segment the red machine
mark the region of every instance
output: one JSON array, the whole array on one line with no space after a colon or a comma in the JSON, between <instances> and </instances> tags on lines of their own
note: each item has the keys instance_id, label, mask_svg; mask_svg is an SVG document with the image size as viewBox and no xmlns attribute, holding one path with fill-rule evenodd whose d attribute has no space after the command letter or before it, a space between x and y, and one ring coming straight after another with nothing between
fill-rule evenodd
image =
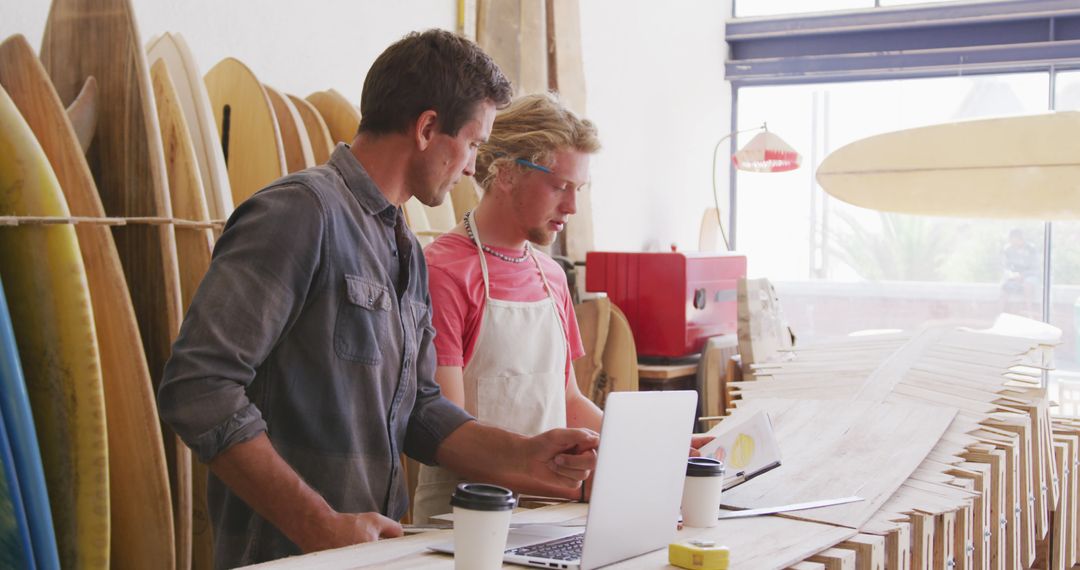
<instances>
[{"instance_id":1,"label":"red machine","mask_svg":"<svg viewBox=\"0 0 1080 570\"><path fill-rule=\"evenodd\" d=\"M586 290L590 292L605 292L626 315L633 333L638 354L643 356L678 357L702 351L706 338L718 335L737 333L737 280L746 277L746 256L705 253L646 253L588 252L586 258Z\"/></svg>"}]
</instances>

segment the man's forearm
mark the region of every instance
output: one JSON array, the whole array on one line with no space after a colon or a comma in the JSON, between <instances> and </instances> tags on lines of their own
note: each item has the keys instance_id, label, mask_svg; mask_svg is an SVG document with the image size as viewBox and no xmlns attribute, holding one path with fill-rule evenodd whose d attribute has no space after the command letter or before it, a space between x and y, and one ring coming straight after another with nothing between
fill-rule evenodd
<instances>
[{"instance_id":1,"label":"man's forearm","mask_svg":"<svg viewBox=\"0 0 1080 570\"><path fill-rule=\"evenodd\" d=\"M335 514L325 499L306 484L275 450L265 432L247 441L234 445L213 459L209 465L214 474L254 510L276 527L292 541L302 548L311 541L307 534L321 525L312 523Z\"/></svg>"},{"instance_id":2,"label":"man's forearm","mask_svg":"<svg viewBox=\"0 0 1080 570\"><path fill-rule=\"evenodd\" d=\"M519 492L576 499L580 494L579 483L588 473L580 468L591 461L594 465L595 454L588 449L595 448L594 436L586 436L579 430L556 430L531 438L474 421L464 424L448 436L438 448L436 458L439 464L465 478L501 484ZM593 459L568 457L582 452L592 455ZM576 443L584 443L590 437L587 449L577 449ZM559 436L551 435L561 431ZM559 464L565 460L566 465Z\"/></svg>"}]
</instances>

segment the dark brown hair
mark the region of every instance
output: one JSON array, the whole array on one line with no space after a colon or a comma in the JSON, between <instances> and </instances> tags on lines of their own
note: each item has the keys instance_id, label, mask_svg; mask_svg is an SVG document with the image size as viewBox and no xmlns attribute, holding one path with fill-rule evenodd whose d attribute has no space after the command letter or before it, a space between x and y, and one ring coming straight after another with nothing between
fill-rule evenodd
<instances>
[{"instance_id":1,"label":"dark brown hair","mask_svg":"<svg viewBox=\"0 0 1080 570\"><path fill-rule=\"evenodd\" d=\"M474 43L448 31L433 29L420 33L412 32L386 49L374 62L366 77L361 98L361 120L359 131L363 133L380 134L403 132L427 109L437 112L439 130L453 137L472 116L479 103L489 99L500 109L508 104L512 93L510 83L493 60Z\"/></svg>"}]
</instances>

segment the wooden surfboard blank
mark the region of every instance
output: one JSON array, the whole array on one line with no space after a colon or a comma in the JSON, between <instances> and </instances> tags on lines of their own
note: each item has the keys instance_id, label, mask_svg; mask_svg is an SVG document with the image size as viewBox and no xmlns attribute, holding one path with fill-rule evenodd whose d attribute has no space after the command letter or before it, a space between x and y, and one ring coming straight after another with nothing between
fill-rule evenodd
<instances>
[{"instance_id":1,"label":"wooden surfboard blank","mask_svg":"<svg viewBox=\"0 0 1080 570\"><path fill-rule=\"evenodd\" d=\"M194 148L180 103L180 99L171 79L169 70L164 61L159 60L150 67L165 154L174 215L180 218L195 221L210 221ZM182 307L185 313L210 263L214 240L210 229L180 227L176 230L178 259L182 297ZM192 567L197 570L213 568L213 545L206 493L207 466L196 460L192 460Z\"/></svg>"},{"instance_id":2,"label":"wooden surfboard blank","mask_svg":"<svg viewBox=\"0 0 1080 570\"><path fill-rule=\"evenodd\" d=\"M152 386L132 305L113 238L107 226L80 223L76 228L92 301L101 360L108 432L112 540L111 561L117 567L151 567L174 557L173 521L166 464ZM73 216L104 217L104 209L74 131L46 73L26 39L19 34L0 44L0 79L38 139L55 172ZM142 540L126 539L138 535Z\"/></svg>"},{"instance_id":3,"label":"wooden surfboard blank","mask_svg":"<svg viewBox=\"0 0 1080 570\"><path fill-rule=\"evenodd\" d=\"M288 172L290 173L305 169L315 165L312 149L303 121L294 105L284 94L269 86L264 84L264 88L269 98L279 125Z\"/></svg>"},{"instance_id":4,"label":"wooden surfboard blank","mask_svg":"<svg viewBox=\"0 0 1080 570\"><path fill-rule=\"evenodd\" d=\"M18 226L4 229L0 241L0 272L10 304L11 318L34 414L62 567L74 568L109 568L109 482L104 399L93 313L85 273L74 229L69 225L50 226ZM10 97L0 88L0 215L37 216L69 216L69 212L49 161Z\"/></svg>"},{"instance_id":5,"label":"wooden surfboard blank","mask_svg":"<svg viewBox=\"0 0 1080 570\"><path fill-rule=\"evenodd\" d=\"M1044 220L1080 219L1080 192L1075 192L1075 182L1080 176L1080 147L1076 143L1076 134L1080 128L1080 112L1070 111L1037 115L977 120L923 127L876 135L849 144L833 152L820 164L816 177L823 189L834 197L860 207L906 214L1011 219L1022 218Z\"/></svg>"},{"instance_id":6,"label":"wooden surfboard blank","mask_svg":"<svg viewBox=\"0 0 1080 570\"><path fill-rule=\"evenodd\" d=\"M209 217L193 145L168 67L160 60L151 66L151 75L165 154L173 212L178 218L196 221L208 221ZM213 238L209 229L183 228L177 228L177 254L180 276L182 308L185 313L209 264Z\"/></svg>"},{"instance_id":7,"label":"wooden surfboard blank","mask_svg":"<svg viewBox=\"0 0 1080 570\"><path fill-rule=\"evenodd\" d=\"M308 135L308 140L311 145L314 161L316 165L326 164L333 150L334 146L325 122L317 110L307 101L293 95L288 95L289 100L293 103L302 120Z\"/></svg>"},{"instance_id":8,"label":"wooden surfboard blank","mask_svg":"<svg viewBox=\"0 0 1080 570\"><path fill-rule=\"evenodd\" d=\"M151 40L147 49L150 64L160 59L167 65L190 133L209 213L212 219L223 220L230 216L234 208L228 173L221 147L221 142L203 77L184 39L180 34L167 32Z\"/></svg>"},{"instance_id":9,"label":"wooden surfboard blank","mask_svg":"<svg viewBox=\"0 0 1080 570\"><path fill-rule=\"evenodd\" d=\"M88 76L94 76L98 81L99 111L95 135L86 156L107 215L122 217L172 217L163 152L145 53L129 0L100 0L91 4L80 0L54 0L47 21L40 56L62 102L70 101ZM173 225L130 224L114 227L113 232L137 318L152 380L157 387L181 321L179 278ZM181 570L188 568L190 555L190 451L167 430L163 431L174 503L177 563Z\"/></svg>"},{"instance_id":10,"label":"wooden surfboard blank","mask_svg":"<svg viewBox=\"0 0 1080 570\"><path fill-rule=\"evenodd\" d=\"M321 115L327 126L333 143L337 144L339 142L351 143L357 132L360 122L360 112L342 94L332 88L328 90L312 93L306 98Z\"/></svg>"},{"instance_id":11,"label":"wooden surfboard blank","mask_svg":"<svg viewBox=\"0 0 1080 570\"><path fill-rule=\"evenodd\" d=\"M254 74L241 62L233 58L225 58L208 71L204 79L211 104L229 175L234 204L238 205L251 195L287 173L286 163L280 130L268 96Z\"/></svg>"}]
</instances>

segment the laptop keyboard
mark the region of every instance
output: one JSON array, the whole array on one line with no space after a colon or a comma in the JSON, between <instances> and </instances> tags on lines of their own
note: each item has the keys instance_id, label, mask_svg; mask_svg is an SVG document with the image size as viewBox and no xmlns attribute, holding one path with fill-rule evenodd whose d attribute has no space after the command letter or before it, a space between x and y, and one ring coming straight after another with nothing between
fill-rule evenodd
<instances>
[{"instance_id":1,"label":"laptop keyboard","mask_svg":"<svg viewBox=\"0 0 1080 570\"><path fill-rule=\"evenodd\" d=\"M507 551L508 554L551 559L556 560L575 561L581 558L584 536L584 532L567 537L537 544L515 548Z\"/></svg>"}]
</instances>

